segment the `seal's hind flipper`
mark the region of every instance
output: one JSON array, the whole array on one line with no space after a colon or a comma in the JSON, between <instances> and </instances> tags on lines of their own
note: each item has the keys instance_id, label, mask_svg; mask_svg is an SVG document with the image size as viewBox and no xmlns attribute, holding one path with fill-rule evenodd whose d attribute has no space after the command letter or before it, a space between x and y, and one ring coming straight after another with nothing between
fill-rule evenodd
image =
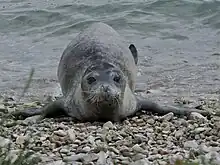
<instances>
[{"instance_id":1,"label":"seal's hind flipper","mask_svg":"<svg viewBox=\"0 0 220 165\"><path fill-rule=\"evenodd\" d=\"M138 111L142 110L151 112L156 113L158 113L160 115L164 115L170 112L172 112L175 114L173 115L182 116L189 116L192 112L196 112L208 117L210 117L210 113L206 111L190 108L185 108L170 106L161 106L156 103L146 100L142 100L138 99L137 103L137 107L136 111Z\"/></svg>"},{"instance_id":2,"label":"seal's hind flipper","mask_svg":"<svg viewBox=\"0 0 220 165\"><path fill-rule=\"evenodd\" d=\"M137 65L138 61L138 53L136 47L135 48L134 44L130 44L129 48L132 54L136 65Z\"/></svg>"}]
</instances>

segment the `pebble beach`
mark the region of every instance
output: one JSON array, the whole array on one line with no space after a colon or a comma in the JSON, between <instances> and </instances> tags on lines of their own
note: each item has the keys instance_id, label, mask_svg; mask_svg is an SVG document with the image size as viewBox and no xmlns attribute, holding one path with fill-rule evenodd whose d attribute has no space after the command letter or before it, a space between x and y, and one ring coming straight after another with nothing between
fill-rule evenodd
<instances>
[{"instance_id":1,"label":"pebble beach","mask_svg":"<svg viewBox=\"0 0 220 165\"><path fill-rule=\"evenodd\" d=\"M5 98L1 100L1 127L0 146L6 149L7 143L11 146L8 156L12 156L11 161L15 160L20 150L33 153L33 159L36 159L38 164L47 165L101 165L112 165L116 164L127 165L159 165L174 164L179 160L188 160L191 162L202 164L220 164L220 117L213 115L209 119L197 113L192 113L188 118L184 117L178 117L171 113L161 116L144 112L139 112L134 116L117 123L112 123L111 121L103 122L83 123L72 121L69 117L55 118L49 118L41 120L37 120L38 116L29 117L23 120L16 120L8 116L7 118L3 117L10 112L27 108L36 107L40 108L44 105L37 101L30 103L22 103L16 104L12 98ZM200 108L217 113L219 110L219 99L202 100L198 103L187 101L182 99L178 102L200 106Z\"/></svg>"}]
</instances>

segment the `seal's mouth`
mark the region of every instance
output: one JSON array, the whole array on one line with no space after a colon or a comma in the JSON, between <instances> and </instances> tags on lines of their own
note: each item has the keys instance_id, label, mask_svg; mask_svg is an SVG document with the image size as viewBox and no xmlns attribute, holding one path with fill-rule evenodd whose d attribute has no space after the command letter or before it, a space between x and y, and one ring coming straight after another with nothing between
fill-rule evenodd
<instances>
[{"instance_id":1,"label":"seal's mouth","mask_svg":"<svg viewBox=\"0 0 220 165\"><path fill-rule=\"evenodd\" d=\"M90 98L92 99L87 100L92 104L96 104L99 107L103 107L101 106L107 107L105 106L110 107L117 106L119 103L119 97L117 96L112 96L106 93L102 93L98 94L92 95L94 96Z\"/></svg>"}]
</instances>

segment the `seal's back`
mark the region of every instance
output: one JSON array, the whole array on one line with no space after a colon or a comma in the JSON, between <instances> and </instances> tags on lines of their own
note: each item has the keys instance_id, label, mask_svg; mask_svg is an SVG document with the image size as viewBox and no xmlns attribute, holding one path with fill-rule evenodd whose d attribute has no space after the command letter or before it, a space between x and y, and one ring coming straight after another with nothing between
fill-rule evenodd
<instances>
[{"instance_id":1,"label":"seal's back","mask_svg":"<svg viewBox=\"0 0 220 165\"><path fill-rule=\"evenodd\" d=\"M128 45L125 45L125 41L113 28L108 25L104 23L98 22L99 23L94 23L84 30L77 35L66 48L63 53L59 64L58 71L58 78L64 95L67 91L67 89L70 89L74 82L79 81L79 79L82 75L86 68L92 65L96 65L106 61L121 69L128 78L128 80L134 80L136 75L136 67L134 59L130 51L129 50ZM132 91L134 87L134 82L128 82Z\"/></svg>"}]
</instances>

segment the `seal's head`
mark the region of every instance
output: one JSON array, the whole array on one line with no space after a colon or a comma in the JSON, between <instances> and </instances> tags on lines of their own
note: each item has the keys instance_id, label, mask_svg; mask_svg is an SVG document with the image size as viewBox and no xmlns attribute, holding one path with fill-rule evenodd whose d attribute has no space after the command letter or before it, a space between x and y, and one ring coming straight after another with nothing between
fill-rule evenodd
<instances>
[{"instance_id":1,"label":"seal's head","mask_svg":"<svg viewBox=\"0 0 220 165\"><path fill-rule=\"evenodd\" d=\"M84 101L86 101L88 106L94 107L95 105L95 108L99 114L100 116L103 112L106 115L111 112L118 109L122 103L123 98L126 85L126 80L124 75L123 72L112 65L108 63L103 63L98 65L89 67L85 72L82 79L81 83L82 93Z\"/></svg>"}]
</instances>

